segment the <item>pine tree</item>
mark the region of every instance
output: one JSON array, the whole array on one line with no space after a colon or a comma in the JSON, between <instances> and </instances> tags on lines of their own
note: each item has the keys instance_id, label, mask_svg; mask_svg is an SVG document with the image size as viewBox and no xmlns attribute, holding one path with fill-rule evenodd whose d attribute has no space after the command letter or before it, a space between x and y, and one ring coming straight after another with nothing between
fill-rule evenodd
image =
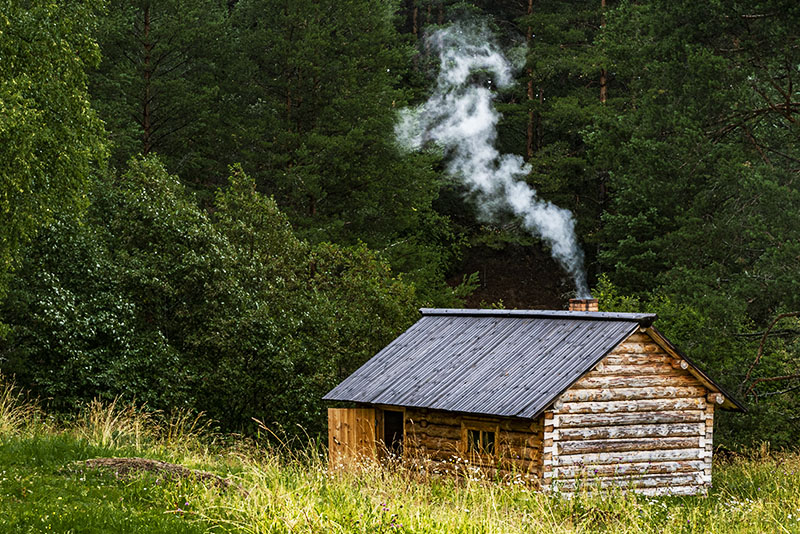
<instances>
[{"instance_id":1,"label":"pine tree","mask_svg":"<svg viewBox=\"0 0 800 534\"><path fill-rule=\"evenodd\" d=\"M442 249L451 240L447 220L430 209L439 189L431 156L401 153L394 140L394 126L398 109L405 105L406 95L400 88L413 51L403 43L393 25L395 4L379 0L319 1L303 0L241 0L234 9L233 20L241 63L237 63L235 85L238 107L237 155L246 171L256 179L260 190L272 194L300 233L313 242L328 241L349 244L363 242L388 257L395 268L420 281L420 285L441 284L447 252Z\"/></svg>"},{"instance_id":2,"label":"pine tree","mask_svg":"<svg viewBox=\"0 0 800 534\"><path fill-rule=\"evenodd\" d=\"M220 91L220 82L227 64L227 8L223 0L202 0L188 3L175 0L152 1L148 0L126 1L112 0L106 15L102 18L98 34L103 57L99 70L93 74L91 88L94 102L107 126L113 146L113 163L120 168L134 155L158 153L172 171L180 174L186 181L196 184L213 183L217 176L224 176L229 159L225 122L227 105Z\"/></svg>"}]
</instances>

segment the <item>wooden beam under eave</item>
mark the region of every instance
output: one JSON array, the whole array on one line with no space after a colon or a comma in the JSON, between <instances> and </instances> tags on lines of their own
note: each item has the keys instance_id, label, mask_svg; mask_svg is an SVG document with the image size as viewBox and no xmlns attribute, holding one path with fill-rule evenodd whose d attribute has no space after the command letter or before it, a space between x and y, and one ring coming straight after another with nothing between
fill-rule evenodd
<instances>
[{"instance_id":1,"label":"wooden beam under eave","mask_svg":"<svg viewBox=\"0 0 800 534\"><path fill-rule=\"evenodd\" d=\"M700 370L696 367L674 348L671 343L652 327L640 329L647 333L663 350L675 358L688 365L684 368L712 392L723 396L723 403L714 403L719 407L735 411L744 411L741 407L733 401Z\"/></svg>"}]
</instances>

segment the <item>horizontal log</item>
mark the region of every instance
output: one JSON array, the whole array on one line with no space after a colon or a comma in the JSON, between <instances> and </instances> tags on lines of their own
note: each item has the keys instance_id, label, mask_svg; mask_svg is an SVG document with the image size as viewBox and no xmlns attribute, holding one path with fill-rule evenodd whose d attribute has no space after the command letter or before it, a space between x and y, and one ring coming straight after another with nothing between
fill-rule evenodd
<instances>
[{"instance_id":1,"label":"horizontal log","mask_svg":"<svg viewBox=\"0 0 800 534\"><path fill-rule=\"evenodd\" d=\"M621 343L614 349L613 353L658 354L667 354L658 344L654 343L630 342L626 341L626 342Z\"/></svg>"},{"instance_id":2,"label":"horizontal log","mask_svg":"<svg viewBox=\"0 0 800 534\"><path fill-rule=\"evenodd\" d=\"M707 488L700 486L672 486L670 487L642 488L632 488L631 491L636 494L649 497L662 496L694 496L707 494ZM568 490L559 490L559 495L566 498L572 498L574 495L574 491ZM628 492L623 487L622 492Z\"/></svg>"},{"instance_id":3,"label":"horizontal log","mask_svg":"<svg viewBox=\"0 0 800 534\"><path fill-rule=\"evenodd\" d=\"M698 460L702 459L705 451L701 449L676 449L672 450L640 451L631 451L623 453L589 453L570 455L559 455L554 458L554 465L560 466L579 465L608 464L617 464L685 460Z\"/></svg>"},{"instance_id":4,"label":"horizontal log","mask_svg":"<svg viewBox=\"0 0 800 534\"><path fill-rule=\"evenodd\" d=\"M557 483L559 487L568 490L573 490L579 487L584 486L590 488L598 487L603 488L617 487L622 488L643 488L666 487L683 487L695 485L702 485L703 483L698 474L690 473L677 473L675 474L664 474L612 477L608 477L582 480L580 479L559 479L552 483Z\"/></svg>"},{"instance_id":5,"label":"horizontal log","mask_svg":"<svg viewBox=\"0 0 800 534\"><path fill-rule=\"evenodd\" d=\"M683 461L645 462L638 463L577 466L556 467L553 471L554 476L559 478L590 477L617 476L640 474L658 474L688 472L700 472L705 470L707 464L701 460Z\"/></svg>"},{"instance_id":6,"label":"horizontal log","mask_svg":"<svg viewBox=\"0 0 800 534\"><path fill-rule=\"evenodd\" d=\"M635 376L662 375L673 375L677 376L686 374L681 369L677 369L671 365L667 364L637 365L615 365L605 364L601 362L591 371L595 375Z\"/></svg>"},{"instance_id":7,"label":"horizontal log","mask_svg":"<svg viewBox=\"0 0 800 534\"><path fill-rule=\"evenodd\" d=\"M676 360L671 356L667 354L620 353L615 352L610 354L600 362L607 365L632 365L636 366L643 365L672 365Z\"/></svg>"},{"instance_id":8,"label":"horizontal log","mask_svg":"<svg viewBox=\"0 0 800 534\"><path fill-rule=\"evenodd\" d=\"M697 379L690 375L667 375L645 376L622 376L602 375L590 373L576 382L572 387L576 389L588 389L599 388L603 389L618 388L635 388L659 386L667 386L676 387L701 385Z\"/></svg>"},{"instance_id":9,"label":"horizontal log","mask_svg":"<svg viewBox=\"0 0 800 534\"><path fill-rule=\"evenodd\" d=\"M541 458L541 451L532 449L524 450L500 449L502 450L498 450L498 457L500 460L507 459L517 460L527 462L538 462Z\"/></svg>"},{"instance_id":10,"label":"horizontal log","mask_svg":"<svg viewBox=\"0 0 800 534\"><path fill-rule=\"evenodd\" d=\"M639 488L635 490L635 493L645 496L686 496L705 495L707 492L707 488L703 486L672 486L670 487L644 488Z\"/></svg>"},{"instance_id":11,"label":"horizontal log","mask_svg":"<svg viewBox=\"0 0 800 534\"><path fill-rule=\"evenodd\" d=\"M418 425L414 425L411 427L406 429L407 434L412 432L420 435L424 435L428 437L444 438L448 439L457 440L461 439L461 426L447 426L430 424L423 428Z\"/></svg>"},{"instance_id":12,"label":"horizontal log","mask_svg":"<svg viewBox=\"0 0 800 534\"><path fill-rule=\"evenodd\" d=\"M418 447L424 447L429 450L439 450L454 454L460 452L461 440L454 440L443 438L438 438L423 436L417 436L416 441Z\"/></svg>"},{"instance_id":13,"label":"horizontal log","mask_svg":"<svg viewBox=\"0 0 800 534\"><path fill-rule=\"evenodd\" d=\"M659 437L698 436L705 434L705 423L699 423L655 424L608 426L581 428L563 428L558 430L558 439L562 441L574 440L626 438Z\"/></svg>"},{"instance_id":14,"label":"horizontal log","mask_svg":"<svg viewBox=\"0 0 800 534\"><path fill-rule=\"evenodd\" d=\"M424 460L463 464L466 457L466 455L453 451L447 451L435 449L429 449L421 447L414 449L406 448L404 451L404 458L413 459L420 461Z\"/></svg>"},{"instance_id":15,"label":"horizontal log","mask_svg":"<svg viewBox=\"0 0 800 534\"><path fill-rule=\"evenodd\" d=\"M409 410L406 413L406 424L413 424L418 427L421 427L422 420L426 422L427 426L452 426L460 428L464 424L468 425L472 422L495 424L499 426L501 430L507 430L525 432L530 430L530 426L532 422L530 419L513 419L485 416L464 416L448 412L434 411L429 411L426 413L419 411L414 412L415 417L409 417Z\"/></svg>"},{"instance_id":16,"label":"horizontal log","mask_svg":"<svg viewBox=\"0 0 800 534\"><path fill-rule=\"evenodd\" d=\"M511 445L530 446L535 446L536 444L540 444L543 439L543 433L524 432L506 431L501 431L497 439L502 443L506 443Z\"/></svg>"},{"instance_id":17,"label":"horizontal log","mask_svg":"<svg viewBox=\"0 0 800 534\"><path fill-rule=\"evenodd\" d=\"M640 343L653 344L654 342L652 338L648 334L644 333L634 333L626 339L625 338L624 343Z\"/></svg>"},{"instance_id":18,"label":"horizontal log","mask_svg":"<svg viewBox=\"0 0 800 534\"><path fill-rule=\"evenodd\" d=\"M455 441L461 441L462 437L462 427L429 424L424 428L417 424L415 425L409 425L406 430L407 436L416 436L421 439L432 438L438 438L447 439ZM530 431L525 432L501 430L496 437L497 442L521 447L524 446L535 446L535 443L541 442L541 435Z\"/></svg>"},{"instance_id":19,"label":"horizontal log","mask_svg":"<svg viewBox=\"0 0 800 534\"><path fill-rule=\"evenodd\" d=\"M633 439L590 440L586 441L567 441L558 443L558 450L560 454L572 454L635 451L666 450L700 448L700 437L693 437L653 438Z\"/></svg>"},{"instance_id":20,"label":"horizontal log","mask_svg":"<svg viewBox=\"0 0 800 534\"><path fill-rule=\"evenodd\" d=\"M559 416L559 428L566 428L623 425L655 424L666 423L682 423L699 422L705 420L705 413L698 410L686 411L641 412L629 413L601 414L572 414Z\"/></svg>"},{"instance_id":21,"label":"horizontal log","mask_svg":"<svg viewBox=\"0 0 800 534\"><path fill-rule=\"evenodd\" d=\"M506 471L527 473L536 469L536 463L533 461L520 458L501 458L496 464L498 468Z\"/></svg>"},{"instance_id":22,"label":"horizontal log","mask_svg":"<svg viewBox=\"0 0 800 534\"><path fill-rule=\"evenodd\" d=\"M686 386L680 387L660 386L656 387L619 388L609 389L571 389L562 394L559 400L566 402L604 401L637 400L657 398L676 398L699 397L705 395L705 389L701 386Z\"/></svg>"},{"instance_id":23,"label":"horizontal log","mask_svg":"<svg viewBox=\"0 0 800 534\"><path fill-rule=\"evenodd\" d=\"M706 404L704 397L680 398L654 399L627 401L587 402L575 402L563 403L558 409L560 413L589 414L631 412L637 412L691 410L705 410Z\"/></svg>"}]
</instances>

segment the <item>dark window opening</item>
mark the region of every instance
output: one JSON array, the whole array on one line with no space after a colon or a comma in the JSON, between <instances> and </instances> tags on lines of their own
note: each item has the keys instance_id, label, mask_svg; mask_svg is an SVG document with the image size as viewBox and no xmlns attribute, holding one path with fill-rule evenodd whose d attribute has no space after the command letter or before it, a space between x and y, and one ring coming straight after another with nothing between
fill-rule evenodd
<instances>
[{"instance_id":1,"label":"dark window opening","mask_svg":"<svg viewBox=\"0 0 800 534\"><path fill-rule=\"evenodd\" d=\"M487 454L491 455L494 454L495 442L495 432L482 430L468 429L467 432L467 449L469 453Z\"/></svg>"},{"instance_id":2,"label":"dark window opening","mask_svg":"<svg viewBox=\"0 0 800 534\"><path fill-rule=\"evenodd\" d=\"M404 420L404 415L402 411L394 411L384 410L384 426L383 431L384 439L384 443L388 451L394 455L401 456L403 448Z\"/></svg>"}]
</instances>

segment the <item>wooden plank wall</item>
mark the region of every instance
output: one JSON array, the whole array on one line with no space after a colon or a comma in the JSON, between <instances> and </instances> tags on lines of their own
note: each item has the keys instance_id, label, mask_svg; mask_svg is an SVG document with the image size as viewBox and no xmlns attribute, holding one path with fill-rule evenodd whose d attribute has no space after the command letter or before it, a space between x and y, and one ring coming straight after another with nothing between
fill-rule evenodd
<instances>
[{"instance_id":1,"label":"wooden plank wall","mask_svg":"<svg viewBox=\"0 0 800 534\"><path fill-rule=\"evenodd\" d=\"M641 330L632 335L561 396L544 415L544 482L549 488L556 479L560 491L572 492L578 484L630 487L641 493L652 495L668 494L691 495L706 492L711 483L711 453L715 394L710 395L705 386L686 370L687 365L667 353Z\"/></svg>"},{"instance_id":2,"label":"wooden plank wall","mask_svg":"<svg viewBox=\"0 0 800 534\"><path fill-rule=\"evenodd\" d=\"M505 478L523 478L529 482L538 483L541 477L542 469L541 445L543 436L542 418L530 420L462 415L448 412L414 409L406 409L404 458L432 462L432 468L450 472L456 466L466 466L479 467L487 476ZM464 428L475 427L496 429L496 453L494 458L470 456L465 449Z\"/></svg>"},{"instance_id":3,"label":"wooden plank wall","mask_svg":"<svg viewBox=\"0 0 800 534\"><path fill-rule=\"evenodd\" d=\"M377 458L377 452L375 430L375 408L328 408L329 449L329 469L352 469Z\"/></svg>"}]
</instances>

